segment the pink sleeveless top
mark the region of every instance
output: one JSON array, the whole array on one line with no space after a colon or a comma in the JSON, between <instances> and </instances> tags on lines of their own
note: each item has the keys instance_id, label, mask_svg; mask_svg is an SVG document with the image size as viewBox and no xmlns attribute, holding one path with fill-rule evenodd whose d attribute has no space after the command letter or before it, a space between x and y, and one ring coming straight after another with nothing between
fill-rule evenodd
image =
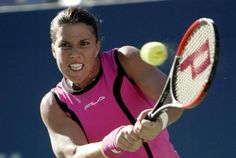
<instances>
[{"instance_id":1,"label":"pink sleeveless top","mask_svg":"<svg viewBox=\"0 0 236 158\"><path fill-rule=\"evenodd\" d=\"M101 69L98 76L94 82L81 92L70 92L67 90L65 80L62 80L52 91L57 100L57 102L64 112L66 112L71 118L77 122L80 127L84 130L88 142L96 142L100 141L113 130L119 126L133 124L141 111L142 111L153 106L154 102L146 97L135 85L128 80L126 75L119 62L117 56L116 49L114 49L100 54L101 64ZM178 158L178 155L170 142L167 129L162 131L157 138L147 143L135 153L126 152L120 157L125 158L153 158Z\"/></svg>"}]
</instances>

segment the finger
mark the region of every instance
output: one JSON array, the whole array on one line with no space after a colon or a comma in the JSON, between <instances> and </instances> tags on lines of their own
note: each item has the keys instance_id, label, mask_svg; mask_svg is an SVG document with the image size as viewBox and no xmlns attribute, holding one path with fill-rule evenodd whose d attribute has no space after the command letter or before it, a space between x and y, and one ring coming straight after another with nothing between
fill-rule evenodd
<instances>
[{"instance_id":1,"label":"finger","mask_svg":"<svg viewBox=\"0 0 236 158\"><path fill-rule=\"evenodd\" d=\"M137 123L135 125L135 132L138 136L139 137L145 141L150 140L151 140L156 137L161 130L162 125L161 124L159 121L154 122L147 120L146 121L145 119L141 121L141 123L137 121Z\"/></svg>"},{"instance_id":2,"label":"finger","mask_svg":"<svg viewBox=\"0 0 236 158\"><path fill-rule=\"evenodd\" d=\"M155 127L155 123L151 121L145 119L143 120L140 122L141 121L137 121L134 127L134 132L137 133L142 133L146 131L150 130L150 129Z\"/></svg>"},{"instance_id":3,"label":"finger","mask_svg":"<svg viewBox=\"0 0 236 158\"><path fill-rule=\"evenodd\" d=\"M142 126L140 121L137 121L134 126L133 130L136 134L139 133L139 132L141 128L141 126Z\"/></svg>"},{"instance_id":4,"label":"finger","mask_svg":"<svg viewBox=\"0 0 236 158\"><path fill-rule=\"evenodd\" d=\"M159 125L160 121L159 120L154 122L155 121L151 121L144 119L141 121L141 126L144 128L149 128L147 129L152 128L153 128L157 126L158 123Z\"/></svg>"},{"instance_id":5,"label":"finger","mask_svg":"<svg viewBox=\"0 0 236 158\"><path fill-rule=\"evenodd\" d=\"M126 140L128 139L121 139L119 143L121 143L119 145L121 149L124 149L122 150L133 152L139 149L142 145L142 141L141 140L134 142L136 143L132 142L132 143L128 141Z\"/></svg>"},{"instance_id":6,"label":"finger","mask_svg":"<svg viewBox=\"0 0 236 158\"><path fill-rule=\"evenodd\" d=\"M145 120L145 118L151 110L152 109L147 109L143 111L139 114L139 115L137 119L138 121L142 121L144 118Z\"/></svg>"},{"instance_id":7,"label":"finger","mask_svg":"<svg viewBox=\"0 0 236 158\"><path fill-rule=\"evenodd\" d=\"M137 136L141 139L146 139L147 135L146 137L147 134L144 133L148 132L148 129L150 129L142 125L140 121L137 121L134 127L134 131Z\"/></svg>"},{"instance_id":8,"label":"finger","mask_svg":"<svg viewBox=\"0 0 236 158\"><path fill-rule=\"evenodd\" d=\"M130 144L136 143L136 142L140 140L140 139L135 133L133 129L133 128L132 124L131 126L127 126L122 129L118 134L117 137L117 141L123 141L123 143L126 142Z\"/></svg>"},{"instance_id":9,"label":"finger","mask_svg":"<svg viewBox=\"0 0 236 158\"><path fill-rule=\"evenodd\" d=\"M130 128L126 131L125 132L125 137L130 144L133 144L134 142L134 144L139 141L140 141L140 139L134 131L134 127L131 128Z\"/></svg>"},{"instance_id":10,"label":"finger","mask_svg":"<svg viewBox=\"0 0 236 158\"><path fill-rule=\"evenodd\" d=\"M129 135L128 140L132 142L136 142L140 140L140 139L136 133L135 134L134 130L132 130Z\"/></svg>"}]
</instances>

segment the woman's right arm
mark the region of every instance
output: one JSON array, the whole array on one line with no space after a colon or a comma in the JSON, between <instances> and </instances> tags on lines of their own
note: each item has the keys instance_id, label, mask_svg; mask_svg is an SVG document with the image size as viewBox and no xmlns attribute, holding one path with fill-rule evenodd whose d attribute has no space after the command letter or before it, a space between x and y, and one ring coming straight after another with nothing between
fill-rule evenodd
<instances>
[{"instance_id":1,"label":"woman's right arm","mask_svg":"<svg viewBox=\"0 0 236 158\"><path fill-rule=\"evenodd\" d=\"M40 109L42 119L48 131L50 138L52 146L53 151L57 158L68 158L66 157L75 158L85 158L83 157L90 158L102 158L103 156L101 152L101 142L93 143L88 144L88 143L82 129L78 126L76 122L75 122L62 111L56 101L52 93L49 92L49 93L45 95L41 102Z\"/></svg>"},{"instance_id":2,"label":"woman's right arm","mask_svg":"<svg viewBox=\"0 0 236 158\"><path fill-rule=\"evenodd\" d=\"M102 152L102 143L107 144L102 140L99 142L92 143L88 143L84 133L80 126L64 113L60 108L55 99L55 98L51 92L50 92L44 96L41 102L40 109L42 119L48 131L52 146L53 151L57 158L101 158L106 157ZM133 131L133 125L127 125L120 129L118 133L116 133L116 137L114 139L115 143L119 149L126 151L134 152L142 146L142 140L139 139ZM109 138L108 142L114 138Z\"/></svg>"}]
</instances>

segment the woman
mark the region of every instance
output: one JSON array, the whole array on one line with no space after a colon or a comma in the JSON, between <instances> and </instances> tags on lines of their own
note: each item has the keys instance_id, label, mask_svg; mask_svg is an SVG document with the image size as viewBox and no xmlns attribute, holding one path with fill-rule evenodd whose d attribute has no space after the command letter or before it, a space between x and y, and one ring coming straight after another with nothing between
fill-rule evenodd
<instances>
[{"instance_id":1,"label":"woman","mask_svg":"<svg viewBox=\"0 0 236 158\"><path fill-rule=\"evenodd\" d=\"M166 127L177 120L180 116L182 111L178 109L172 109L165 113L154 122L144 119L147 114L153 106L155 100L159 97L166 79L165 75L157 68L147 64L142 61L139 55L139 50L131 46L126 46L100 53L100 42L98 38L98 31L95 17L85 9L73 7L63 10L52 20L50 30L52 42L52 53L63 76L62 81L54 88L43 97L40 108L43 121L47 128L55 155L59 158L69 157L70 158L85 158L120 157L128 158L132 157L141 158L177 158L178 156L169 140L168 132Z\"/></svg>"}]
</instances>

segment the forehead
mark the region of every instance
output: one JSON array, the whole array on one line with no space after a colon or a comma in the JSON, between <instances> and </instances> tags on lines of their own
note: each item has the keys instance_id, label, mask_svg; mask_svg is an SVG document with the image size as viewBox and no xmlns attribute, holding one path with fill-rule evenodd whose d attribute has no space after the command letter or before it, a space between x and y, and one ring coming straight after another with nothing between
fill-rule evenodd
<instances>
[{"instance_id":1,"label":"forehead","mask_svg":"<svg viewBox=\"0 0 236 158\"><path fill-rule=\"evenodd\" d=\"M63 40L61 39L68 40L78 39L91 38L95 38L95 35L92 26L87 25L83 23L77 23L75 24L63 24L62 26L58 27L56 34L56 39L59 40Z\"/></svg>"}]
</instances>

